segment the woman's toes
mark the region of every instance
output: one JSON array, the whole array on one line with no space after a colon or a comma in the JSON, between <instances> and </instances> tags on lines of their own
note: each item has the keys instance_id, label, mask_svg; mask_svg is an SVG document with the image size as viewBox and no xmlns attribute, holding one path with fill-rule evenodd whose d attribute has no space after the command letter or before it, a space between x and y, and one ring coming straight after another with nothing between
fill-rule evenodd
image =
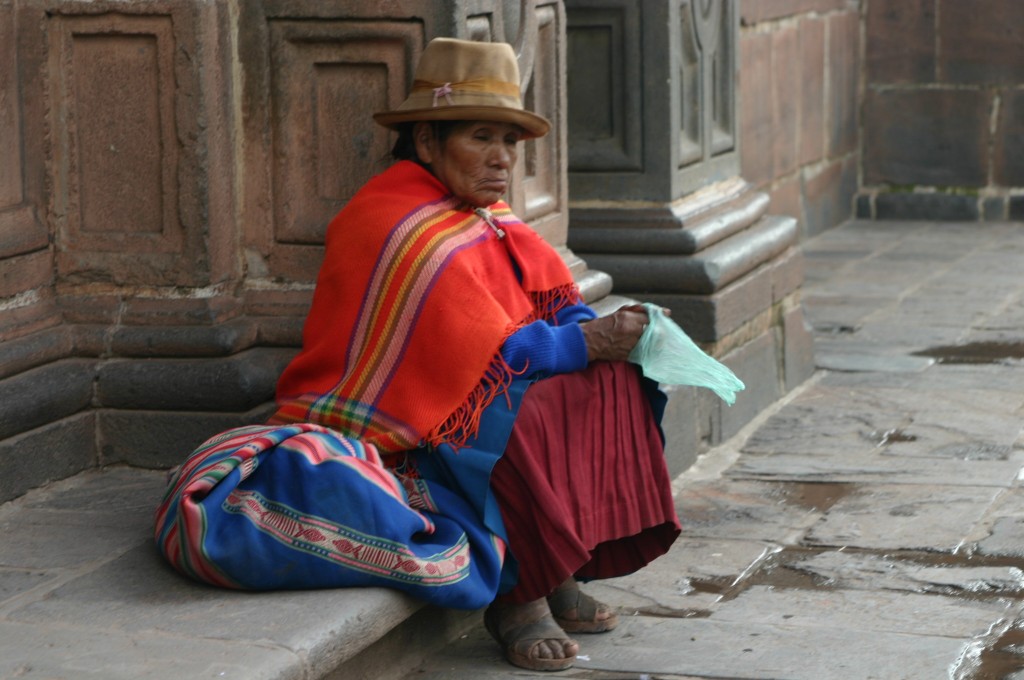
<instances>
[{"instance_id":1,"label":"woman's toes","mask_svg":"<svg viewBox=\"0 0 1024 680\"><path fill-rule=\"evenodd\" d=\"M577 656L579 649L578 643L572 640L564 640L552 639L550 640L544 640L535 647L537 658L550 659L574 658Z\"/></svg>"}]
</instances>

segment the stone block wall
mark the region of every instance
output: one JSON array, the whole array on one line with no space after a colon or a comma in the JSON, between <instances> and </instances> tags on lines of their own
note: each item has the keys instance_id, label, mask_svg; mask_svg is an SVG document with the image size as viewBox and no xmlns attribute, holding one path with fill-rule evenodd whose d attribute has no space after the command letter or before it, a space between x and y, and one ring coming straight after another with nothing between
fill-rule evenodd
<instances>
[{"instance_id":1,"label":"stone block wall","mask_svg":"<svg viewBox=\"0 0 1024 680\"><path fill-rule=\"evenodd\" d=\"M863 179L856 213L860 217L977 220L1024 219L1024 2L1010 0L870 0L865 11L865 87L863 97Z\"/></svg>"},{"instance_id":2,"label":"stone block wall","mask_svg":"<svg viewBox=\"0 0 1024 680\"><path fill-rule=\"evenodd\" d=\"M861 4L855 0L740 0L739 89L741 152L741 175L771 196L770 212L797 217L803 236L815 235L850 218L857 189L861 155L858 108L861 59Z\"/></svg>"}]
</instances>

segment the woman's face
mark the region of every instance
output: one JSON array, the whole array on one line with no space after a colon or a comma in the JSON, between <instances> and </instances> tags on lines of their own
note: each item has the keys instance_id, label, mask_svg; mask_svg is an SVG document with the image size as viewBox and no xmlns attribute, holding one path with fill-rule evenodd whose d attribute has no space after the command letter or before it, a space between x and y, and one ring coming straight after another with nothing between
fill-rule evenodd
<instances>
[{"instance_id":1,"label":"woman's face","mask_svg":"<svg viewBox=\"0 0 1024 680\"><path fill-rule=\"evenodd\" d=\"M418 122L414 128L414 140L419 158L443 184L449 188L455 196L473 207L486 207L501 199L507 190L517 155L517 145L523 134L522 128L512 123L481 121L472 121L457 124L443 142L437 139L430 123Z\"/></svg>"}]
</instances>

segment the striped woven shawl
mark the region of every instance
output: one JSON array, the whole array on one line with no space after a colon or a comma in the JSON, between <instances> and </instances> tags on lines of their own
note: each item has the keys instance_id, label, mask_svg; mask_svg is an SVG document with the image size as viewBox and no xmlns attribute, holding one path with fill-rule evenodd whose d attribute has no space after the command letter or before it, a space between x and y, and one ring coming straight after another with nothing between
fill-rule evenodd
<instances>
[{"instance_id":1,"label":"striped woven shawl","mask_svg":"<svg viewBox=\"0 0 1024 680\"><path fill-rule=\"evenodd\" d=\"M324 260L304 330L302 350L284 372L276 388L279 408L271 423L312 422L376 445L383 453L448 442L457 448L477 432L481 411L506 389L514 374L498 352L506 337L531 321L551 318L556 311L579 300L579 293L562 258L532 230L517 219L503 201L489 207L494 227L458 200L430 173L413 162L402 161L370 180L329 224Z\"/></svg>"}]
</instances>

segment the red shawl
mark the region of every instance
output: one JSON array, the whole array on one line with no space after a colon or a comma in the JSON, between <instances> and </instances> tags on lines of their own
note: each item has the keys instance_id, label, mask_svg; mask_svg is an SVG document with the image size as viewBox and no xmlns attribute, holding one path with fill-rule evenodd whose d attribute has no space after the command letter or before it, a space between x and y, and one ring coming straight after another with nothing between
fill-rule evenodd
<instances>
[{"instance_id":1,"label":"red shawl","mask_svg":"<svg viewBox=\"0 0 1024 680\"><path fill-rule=\"evenodd\" d=\"M455 197L432 175L414 162L402 161L370 180L329 224L324 260L304 330L302 351L285 370L277 386L278 409L272 423L314 422L376 445L384 453L449 442L458 447L477 432L481 411L506 389L514 374L498 353L506 337L531 321L551 318L556 311L579 300L579 293L562 258L502 202L490 206L493 227ZM513 260L521 272L521 284L512 265Z\"/></svg>"}]
</instances>

